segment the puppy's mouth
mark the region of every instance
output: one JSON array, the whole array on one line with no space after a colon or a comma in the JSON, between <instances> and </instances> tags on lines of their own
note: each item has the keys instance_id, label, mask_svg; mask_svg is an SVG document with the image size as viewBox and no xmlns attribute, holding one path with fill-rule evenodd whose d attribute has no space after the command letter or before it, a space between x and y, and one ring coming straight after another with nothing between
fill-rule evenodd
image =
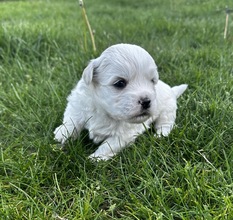
<instances>
[{"instance_id":1,"label":"puppy's mouth","mask_svg":"<svg viewBox=\"0 0 233 220\"><path fill-rule=\"evenodd\" d=\"M143 112L130 118L129 121L131 123L142 123L146 121L150 116L149 112L145 111L146 112Z\"/></svg>"}]
</instances>

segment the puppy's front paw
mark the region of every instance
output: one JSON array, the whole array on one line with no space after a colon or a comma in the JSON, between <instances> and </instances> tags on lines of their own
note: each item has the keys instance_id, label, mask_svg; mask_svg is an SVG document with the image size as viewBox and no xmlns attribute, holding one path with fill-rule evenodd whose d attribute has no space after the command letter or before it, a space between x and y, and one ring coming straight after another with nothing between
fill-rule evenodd
<instances>
[{"instance_id":1,"label":"puppy's front paw","mask_svg":"<svg viewBox=\"0 0 233 220\"><path fill-rule=\"evenodd\" d=\"M173 127L172 125L164 125L166 126L162 126L158 128L157 127L156 135L157 133L157 137L161 137L162 136L167 137L170 133Z\"/></svg>"},{"instance_id":2,"label":"puppy's front paw","mask_svg":"<svg viewBox=\"0 0 233 220\"><path fill-rule=\"evenodd\" d=\"M97 161L97 162L102 160L105 161L106 161L112 158L114 155L113 153L109 154L99 154L95 152L96 153L91 154L88 158L93 161Z\"/></svg>"},{"instance_id":3,"label":"puppy's front paw","mask_svg":"<svg viewBox=\"0 0 233 220\"><path fill-rule=\"evenodd\" d=\"M55 141L62 143L60 144L64 144L66 141L69 135L68 134L67 128L63 125L61 125L55 129L54 134L55 135L54 140L57 140Z\"/></svg>"}]
</instances>

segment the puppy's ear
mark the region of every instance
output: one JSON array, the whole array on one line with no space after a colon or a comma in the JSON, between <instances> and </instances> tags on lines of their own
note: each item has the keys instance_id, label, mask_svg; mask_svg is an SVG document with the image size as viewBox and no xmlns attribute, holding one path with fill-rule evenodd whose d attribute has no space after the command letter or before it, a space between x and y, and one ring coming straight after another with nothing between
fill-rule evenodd
<instances>
[{"instance_id":1,"label":"puppy's ear","mask_svg":"<svg viewBox=\"0 0 233 220\"><path fill-rule=\"evenodd\" d=\"M96 70L98 66L98 59L95 59L91 60L87 67L84 69L82 77L83 77L85 83L88 85L93 81L93 78L97 71Z\"/></svg>"},{"instance_id":2,"label":"puppy's ear","mask_svg":"<svg viewBox=\"0 0 233 220\"><path fill-rule=\"evenodd\" d=\"M184 91L187 89L188 85L186 84L181 84L183 85L175 86L171 88L177 99L178 98L184 93Z\"/></svg>"}]
</instances>

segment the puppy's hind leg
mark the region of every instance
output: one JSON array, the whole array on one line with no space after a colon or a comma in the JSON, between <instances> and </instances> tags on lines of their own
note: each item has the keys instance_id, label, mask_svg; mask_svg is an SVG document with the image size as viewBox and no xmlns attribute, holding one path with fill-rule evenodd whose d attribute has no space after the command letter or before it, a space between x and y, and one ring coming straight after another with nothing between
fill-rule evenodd
<instances>
[{"instance_id":1,"label":"puppy's hind leg","mask_svg":"<svg viewBox=\"0 0 233 220\"><path fill-rule=\"evenodd\" d=\"M75 110L69 102L65 111L62 125L59 126L55 129L54 134L55 135L54 139L62 144L64 144L68 138L76 139L78 135L82 129L84 125L84 119L82 118L83 116L76 108Z\"/></svg>"},{"instance_id":2,"label":"puppy's hind leg","mask_svg":"<svg viewBox=\"0 0 233 220\"><path fill-rule=\"evenodd\" d=\"M72 137L74 139L78 136L78 132L76 128L76 127L72 121L68 122L66 121L64 122L63 123L63 124L59 126L55 129L54 134L55 135L54 139L62 144L64 144L68 138Z\"/></svg>"}]
</instances>

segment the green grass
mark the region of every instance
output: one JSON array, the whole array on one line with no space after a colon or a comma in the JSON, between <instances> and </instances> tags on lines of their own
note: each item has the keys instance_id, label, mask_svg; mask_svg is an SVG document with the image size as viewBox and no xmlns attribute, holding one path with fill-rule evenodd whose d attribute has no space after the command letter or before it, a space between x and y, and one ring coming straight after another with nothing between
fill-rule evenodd
<instances>
[{"instance_id":1,"label":"green grass","mask_svg":"<svg viewBox=\"0 0 233 220\"><path fill-rule=\"evenodd\" d=\"M91 25L95 32L97 52L93 53L91 43L77 1L54 0L26 1L0 1L0 8L0 179L0 219L6 220L37 219L127 219L170 219L181 220L197 219L210 220L233 219L233 79L233 13L229 18L229 32L226 40L223 39L225 20L224 10L226 5L233 8L232 1L203 1L181 0L177 1L149 0L141 1L137 0L119 1L100 0L96 1L86 0L86 8ZM78 140L68 143L65 150L61 150L53 140L53 131L61 122L67 95L80 77L84 68L90 59L97 56L108 46L120 42L134 43L143 46L154 58L159 68L160 78L171 85L185 83L189 84L189 88L179 100L176 127L168 138L155 139L151 130L140 136L134 144L109 161L92 164L86 157L96 148L88 138L87 132L83 132Z\"/></svg>"}]
</instances>

